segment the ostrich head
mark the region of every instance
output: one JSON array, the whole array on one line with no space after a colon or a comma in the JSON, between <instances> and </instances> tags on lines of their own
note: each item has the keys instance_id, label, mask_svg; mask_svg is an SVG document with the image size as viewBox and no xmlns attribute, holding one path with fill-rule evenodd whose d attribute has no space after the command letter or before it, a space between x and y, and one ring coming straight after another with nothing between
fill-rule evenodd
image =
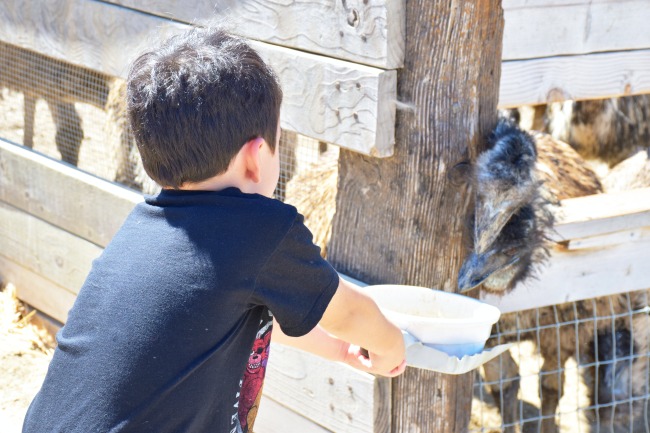
<instances>
[{"instance_id":1,"label":"ostrich head","mask_svg":"<svg viewBox=\"0 0 650 433\"><path fill-rule=\"evenodd\" d=\"M535 175L536 149L534 139L527 133L523 131L510 121L503 119L498 122L495 129L488 139L491 148L480 155L475 166L474 176L476 196L476 203L474 229L474 248L477 253L481 254L485 253L498 236L505 225L518 210L535 199L540 185Z\"/></svg>"},{"instance_id":2,"label":"ostrich head","mask_svg":"<svg viewBox=\"0 0 650 433\"><path fill-rule=\"evenodd\" d=\"M524 280L532 274L536 264L543 262L547 255L545 231L552 225L552 218L540 198L519 209L505 224L494 241L483 252L473 251L465 260L458 275L458 287L461 292L466 292L473 289L482 284L485 290L496 293L504 293L510 290L519 282Z\"/></svg>"},{"instance_id":3,"label":"ostrich head","mask_svg":"<svg viewBox=\"0 0 650 433\"><path fill-rule=\"evenodd\" d=\"M546 231L552 224L552 218L540 193L541 183L537 178L535 170L536 154L535 141L531 136L507 120L500 120L490 138L491 148L479 156L474 171L476 198L476 210L474 225L474 250L465 260L459 273L458 284L460 292L466 292L482 284L485 289L497 293L504 293L531 274L536 264L543 261L546 255Z\"/></svg>"}]
</instances>

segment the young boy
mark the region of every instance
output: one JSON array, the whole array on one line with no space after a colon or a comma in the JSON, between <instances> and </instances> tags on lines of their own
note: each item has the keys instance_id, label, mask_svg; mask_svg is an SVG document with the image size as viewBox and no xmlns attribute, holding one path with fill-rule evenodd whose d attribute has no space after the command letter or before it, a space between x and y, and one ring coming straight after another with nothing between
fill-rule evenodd
<instances>
[{"instance_id":1,"label":"young boy","mask_svg":"<svg viewBox=\"0 0 650 433\"><path fill-rule=\"evenodd\" d=\"M393 376L403 373L405 352L401 332L382 315L374 302L350 284L342 280L320 254L296 209L271 198L279 177L279 116L282 93L275 74L245 42L216 29L196 29L168 40L161 48L144 54L134 62L128 78L128 115L147 173L164 188L161 193L138 204L93 267L58 337L58 345L43 385L27 412L23 432L251 432L261 392L270 340L289 344L372 373ZM369 358L362 356L359 346L368 349Z\"/></svg>"}]
</instances>

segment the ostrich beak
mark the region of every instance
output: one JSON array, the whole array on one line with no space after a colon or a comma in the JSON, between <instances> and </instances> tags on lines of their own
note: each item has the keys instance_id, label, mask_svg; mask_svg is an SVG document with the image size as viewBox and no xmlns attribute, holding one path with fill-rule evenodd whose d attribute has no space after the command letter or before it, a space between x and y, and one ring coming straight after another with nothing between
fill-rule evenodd
<instances>
[{"instance_id":1,"label":"ostrich beak","mask_svg":"<svg viewBox=\"0 0 650 433\"><path fill-rule=\"evenodd\" d=\"M504 254L499 254L498 251L492 250L483 254L471 253L463 263L459 272L458 281L458 289L460 293L468 292L476 288L492 275L496 272L507 268L519 261L519 256L508 257Z\"/></svg>"},{"instance_id":2,"label":"ostrich beak","mask_svg":"<svg viewBox=\"0 0 650 433\"><path fill-rule=\"evenodd\" d=\"M468 292L477 287L489 276L482 273L482 257L472 252L463 263L459 272L458 281L458 289L460 293Z\"/></svg>"},{"instance_id":3,"label":"ostrich beak","mask_svg":"<svg viewBox=\"0 0 650 433\"><path fill-rule=\"evenodd\" d=\"M478 200L476 206L474 233L474 249L479 254L485 254L500 234L503 228L517 209L513 202L509 201L502 201L496 204L491 200Z\"/></svg>"}]
</instances>

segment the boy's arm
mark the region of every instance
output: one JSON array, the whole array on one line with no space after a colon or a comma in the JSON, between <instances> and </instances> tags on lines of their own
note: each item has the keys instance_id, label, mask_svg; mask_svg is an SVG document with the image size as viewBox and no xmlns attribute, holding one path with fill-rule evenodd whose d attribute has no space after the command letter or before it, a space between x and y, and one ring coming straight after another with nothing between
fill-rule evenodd
<instances>
[{"instance_id":1,"label":"boy's arm","mask_svg":"<svg viewBox=\"0 0 650 433\"><path fill-rule=\"evenodd\" d=\"M272 337L272 342L290 346L306 351L332 361L343 361L349 344L331 335L318 325L307 334L300 337L290 337L283 333L277 322L273 318L274 322Z\"/></svg>"},{"instance_id":2,"label":"boy's arm","mask_svg":"<svg viewBox=\"0 0 650 433\"><path fill-rule=\"evenodd\" d=\"M330 334L318 325L311 330L308 334L300 337L291 337L284 334L274 318L274 326L272 336L272 342L290 346L306 351L331 361L342 362L361 370L373 373L377 373L370 362L368 358L361 354L359 346L352 345ZM400 374L404 371L405 363L393 372L391 376Z\"/></svg>"},{"instance_id":3,"label":"boy's arm","mask_svg":"<svg viewBox=\"0 0 650 433\"><path fill-rule=\"evenodd\" d=\"M292 346L312 353L330 360L343 362L364 371L391 377L401 374L405 368L405 349L403 337L400 329L385 318L373 300L361 291L359 287L345 280L339 278L339 285L318 325L307 334L300 337L290 337L285 335L275 321L272 337L273 342ZM362 354L361 347L367 349L369 358Z\"/></svg>"},{"instance_id":4,"label":"boy's arm","mask_svg":"<svg viewBox=\"0 0 650 433\"><path fill-rule=\"evenodd\" d=\"M369 356L369 365L371 372L387 376L396 376L404 370L405 360L405 347L401 330L383 315L374 301L354 284L340 278L338 288L319 323L325 330L339 338L352 344L367 349Z\"/></svg>"},{"instance_id":5,"label":"boy's arm","mask_svg":"<svg viewBox=\"0 0 650 433\"><path fill-rule=\"evenodd\" d=\"M395 376L403 372L405 364L405 349L403 337L400 329L391 322L383 315L374 301L354 284L340 278L338 288L318 324L327 332L352 345L348 351L364 365L366 371L387 376ZM358 347L364 347L369 353L369 360L360 354Z\"/></svg>"}]
</instances>

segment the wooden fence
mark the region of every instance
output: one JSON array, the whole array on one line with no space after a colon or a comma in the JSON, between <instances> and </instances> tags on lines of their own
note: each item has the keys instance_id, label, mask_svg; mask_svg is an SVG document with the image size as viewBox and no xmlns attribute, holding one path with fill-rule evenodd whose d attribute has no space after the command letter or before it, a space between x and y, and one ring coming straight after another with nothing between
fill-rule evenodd
<instances>
[{"instance_id":1,"label":"wooden fence","mask_svg":"<svg viewBox=\"0 0 650 433\"><path fill-rule=\"evenodd\" d=\"M0 3L0 40L108 74L125 77L129 62L153 39L159 39L187 28L191 24L206 25L213 14L223 18L252 43L279 73L285 93L281 127L369 155L385 157L393 153L396 109L403 106L397 101L396 72L403 64L404 2L397 0L322 2L295 0L288 9L285 2L219 0L215 2L158 0L47 0L40 2L6 0ZM138 194L11 143L0 142L0 278L14 282L22 299L62 322L91 266L134 205L143 198ZM644 29L650 18L647 0L503 0L506 21L499 104L504 107L569 98L581 99L650 92L650 33ZM563 242L553 251L550 264L537 281L518 287L508 298L485 298L507 312L604 294L650 287L650 274L643 268L650 258L650 189L565 200L555 228ZM391 393L390 381L324 361L300 351L276 346L265 387L265 399L257 426L260 432L285 431L288 423L305 432L390 432ZM575 288L568 294L564 289L566 280ZM609 264L606 269L598 265L605 259ZM544 293L543 300L531 294Z\"/></svg>"}]
</instances>

